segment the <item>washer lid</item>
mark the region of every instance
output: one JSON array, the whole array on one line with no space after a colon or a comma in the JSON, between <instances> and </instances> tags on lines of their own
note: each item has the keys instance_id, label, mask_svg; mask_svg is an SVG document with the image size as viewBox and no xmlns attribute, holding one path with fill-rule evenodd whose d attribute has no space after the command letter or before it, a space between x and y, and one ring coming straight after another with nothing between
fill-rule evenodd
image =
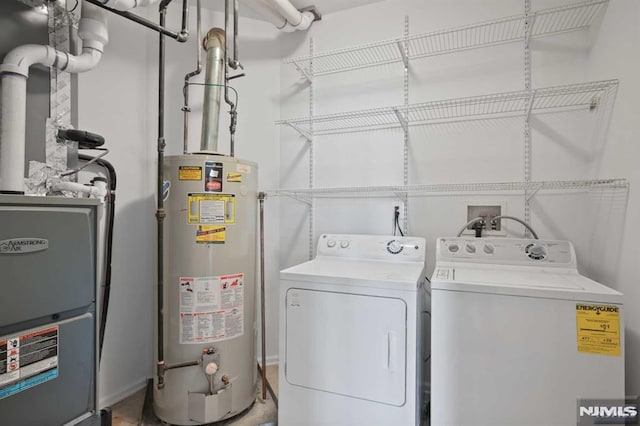
<instances>
[{"instance_id":1,"label":"washer lid","mask_svg":"<svg viewBox=\"0 0 640 426\"><path fill-rule=\"evenodd\" d=\"M437 266L434 272L431 286L433 290L444 290L532 297L577 300L586 300L591 299L613 303L622 304L623 295L612 289L576 273L571 270L519 268L484 268Z\"/></svg>"},{"instance_id":2,"label":"washer lid","mask_svg":"<svg viewBox=\"0 0 640 426\"><path fill-rule=\"evenodd\" d=\"M411 290L415 290L420 282L424 279L424 262L391 262L354 259L333 258L318 256L313 260L282 270L280 276L282 280L312 281L316 282L351 285Z\"/></svg>"}]
</instances>

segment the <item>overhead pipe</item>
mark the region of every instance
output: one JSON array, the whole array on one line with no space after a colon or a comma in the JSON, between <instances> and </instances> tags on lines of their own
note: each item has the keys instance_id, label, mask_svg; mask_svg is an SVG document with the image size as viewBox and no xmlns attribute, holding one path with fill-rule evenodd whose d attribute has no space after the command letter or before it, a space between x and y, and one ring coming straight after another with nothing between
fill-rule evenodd
<instances>
[{"instance_id":1,"label":"overhead pipe","mask_svg":"<svg viewBox=\"0 0 640 426\"><path fill-rule=\"evenodd\" d=\"M307 10L299 10L288 0L243 0L244 4L248 7L259 13L279 29L286 32L292 32L298 30L304 31L308 29L315 20L319 20L321 17L314 8Z\"/></svg>"},{"instance_id":2,"label":"overhead pipe","mask_svg":"<svg viewBox=\"0 0 640 426\"><path fill-rule=\"evenodd\" d=\"M187 0L183 1L182 24L182 28L178 31L173 31L168 29L162 25L158 25L149 20L124 10L122 10L107 6L102 0L83 0L87 2L120 16L144 26L155 31L170 37L180 42L186 42L188 39L187 23L188 19L188 4ZM149 5L157 2L159 0L153 0L148 2ZM141 5L142 0L138 1L138 5ZM129 4L131 3L128 1L123 3ZM120 7L125 7L124 5Z\"/></svg>"},{"instance_id":3,"label":"overhead pipe","mask_svg":"<svg viewBox=\"0 0 640 426\"><path fill-rule=\"evenodd\" d=\"M0 148L0 193L24 194L26 114L26 83L31 65L39 64L73 73L78 73L88 71L95 67L101 58L104 47L108 42L107 26L105 13L97 7L84 3L82 8L78 34L83 43L82 54L76 56L57 50L50 46L29 44L17 47L7 54L0 68L2 86Z\"/></svg>"},{"instance_id":4,"label":"overhead pipe","mask_svg":"<svg viewBox=\"0 0 640 426\"><path fill-rule=\"evenodd\" d=\"M224 94L225 102L229 105L230 109L229 114L230 112L230 156L235 157L235 135L237 120L237 105L229 97L229 61L228 49L224 48ZM228 29L229 13L228 8L230 0L225 0L225 34L228 34ZM237 16L237 10L234 6L234 17ZM233 4L237 7L237 2Z\"/></svg>"}]
</instances>

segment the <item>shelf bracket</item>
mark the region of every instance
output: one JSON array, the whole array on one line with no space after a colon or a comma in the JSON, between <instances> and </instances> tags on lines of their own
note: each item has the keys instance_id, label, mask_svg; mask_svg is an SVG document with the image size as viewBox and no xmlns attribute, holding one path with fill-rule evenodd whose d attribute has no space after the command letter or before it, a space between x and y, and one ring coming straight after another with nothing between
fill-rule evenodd
<instances>
[{"instance_id":1,"label":"shelf bracket","mask_svg":"<svg viewBox=\"0 0 640 426\"><path fill-rule=\"evenodd\" d=\"M292 62L295 68L305 77L308 82L312 82L312 77L308 71L302 66L300 65L296 62Z\"/></svg>"},{"instance_id":2,"label":"shelf bracket","mask_svg":"<svg viewBox=\"0 0 640 426\"><path fill-rule=\"evenodd\" d=\"M530 93L525 113L526 120L527 122L529 121L536 94L535 90Z\"/></svg>"},{"instance_id":3,"label":"shelf bracket","mask_svg":"<svg viewBox=\"0 0 640 426\"><path fill-rule=\"evenodd\" d=\"M407 53L406 44L404 40L401 40L396 43L400 52L405 69L408 69L409 65L409 59Z\"/></svg>"},{"instance_id":4,"label":"shelf bracket","mask_svg":"<svg viewBox=\"0 0 640 426\"><path fill-rule=\"evenodd\" d=\"M409 132L408 131L408 122L406 116L404 116L400 110L396 108L392 109L396 115L399 122L405 133Z\"/></svg>"},{"instance_id":5,"label":"shelf bracket","mask_svg":"<svg viewBox=\"0 0 640 426\"><path fill-rule=\"evenodd\" d=\"M542 184L538 184L534 185L532 184L527 186L525 190L525 198L528 203L542 188Z\"/></svg>"},{"instance_id":6,"label":"shelf bracket","mask_svg":"<svg viewBox=\"0 0 640 426\"><path fill-rule=\"evenodd\" d=\"M284 124L285 124L296 131L297 132L307 140L307 142L311 142L312 138L310 133L307 131L291 123L292 122L285 121Z\"/></svg>"},{"instance_id":7,"label":"shelf bracket","mask_svg":"<svg viewBox=\"0 0 640 426\"><path fill-rule=\"evenodd\" d=\"M284 192L280 195L283 195L292 199L303 203L310 207L311 205L311 197L307 198L300 196L295 193L288 192Z\"/></svg>"}]
</instances>

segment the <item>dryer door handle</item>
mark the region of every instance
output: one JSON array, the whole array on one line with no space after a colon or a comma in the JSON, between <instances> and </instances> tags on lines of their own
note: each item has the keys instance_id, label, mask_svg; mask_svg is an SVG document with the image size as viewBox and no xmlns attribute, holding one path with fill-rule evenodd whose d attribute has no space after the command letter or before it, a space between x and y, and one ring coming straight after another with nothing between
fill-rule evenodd
<instances>
[{"instance_id":1,"label":"dryer door handle","mask_svg":"<svg viewBox=\"0 0 640 426\"><path fill-rule=\"evenodd\" d=\"M397 368L398 350L398 337L396 331L389 331L387 334L387 369L392 372L395 372Z\"/></svg>"}]
</instances>

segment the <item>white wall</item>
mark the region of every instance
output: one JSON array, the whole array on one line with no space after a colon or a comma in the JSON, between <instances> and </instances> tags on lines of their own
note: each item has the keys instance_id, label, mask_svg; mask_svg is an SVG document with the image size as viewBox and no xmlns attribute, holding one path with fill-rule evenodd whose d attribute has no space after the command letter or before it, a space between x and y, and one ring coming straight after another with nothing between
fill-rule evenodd
<instances>
[{"instance_id":1,"label":"white wall","mask_svg":"<svg viewBox=\"0 0 640 426\"><path fill-rule=\"evenodd\" d=\"M609 78L622 78L611 127L607 128L610 98L594 112L582 111L553 115L536 113L531 120L533 143L533 180L586 179L597 177L626 177L636 181L639 173L633 169L633 154L624 158L623 152L637 153L632 147L633 99L638 89L632 79L639 67L630 50L638 38L638 6L632 0L612 3L598 35L585 31L532 41L533 87L546 87ZM637 309L633 278L638 276L634 260L632 222L638 216L636 194L632 188L627 216L629 224L624 228L627 197L625 191L600 191L578 194L564 192L540 193L531 201L532 224L542 238L572 240L576 247L581 272L629 293L627 313ZM523 118L502 119L415 127L410 131L409 154L409 183L517 182L523 180ZM410 16L410 34L424 33L522 13L525 2L509 0L476 1L472 0L390 0L325 16L306 34L300 34L283 45L282 57L308 54L311 36L316 52L402 36L405 16ZM523 44L517 43L420 60L410 63L410 103L524 89ZM387 130L315 137L313 147L314 187L328 187L402 184L402 131ZM402 64L396 64L316 78L314 85L314 115L403 104ZM408 208L409 234L428 238L427 262L429 274L433 270L435 238L454 234L466 219L467 203L507 203L506 214L523 217L523 196L504 193L468 194L410 197ZM393 206L401 203L390 198L315 199L313 246L321 233L356 233L389 234L392 230ZM283 198L280 260L282 268L308 259L309 251L308 207L298 201ZM306 188L309 183L310 145L293 130L281 128L281 187ZM293 68L283 63L281 75L282 119L309 115L309 86ZM628 315L628 394L640 391L639 348L640 319L634 311ZM534 10L571 3L563 0L533 0ZM520 226L507 225L509 235L523 235ZM624 254L620 261L620 242L625 232ZM595 35L596 44L592 51L589 46Z\"/></svg>"},{"instance_id":2,"label":"white wall","mask_svg":"<svg viewBox=\"0 0 640 426\"><path fill-rule=\"evenodd\" d=\"M156 231L155 208L157 153L157 34L116 16L109 16L110 41L102 61L96 70L82 75L79 80L79 127L103 134L111 151L107 158L116 167L118 175L117 208L115 224L112 289L101 372L101 400L104 405L109 405L143 386L153 373L153 343ZM247 77L232 81L239 93L239 118L236 139L236 156L259 163L259 184L261 188L277 187L278 159L277 129L272 124L279 116L279 66L276 36L277 32L270 24L241 18L241 34L239 42L240 59L246 69ZM190 40L185 46L167 38L166 97L165 133L168 155L182 154L182 86L185 74L195 68L196 27L194 7L190 17ZM265 227L270 236L267 241L266 274L270 286L277 285L278 264L277 260L279 203L269 199ZM196 151L199 147L202 88L192 88L191 140L190 149ZM224 105L220 130L220 151L228 153L228 108ZM208 11L203 11L203 32L211 27L224 25L222 15ZM179 24L179 6L172 4L167 20L169 27L177 28ZM157 21L156 7L149 11L135 10L140 14L148 14L150 19ZM268 354L276 354L277 348L269 344ZM268 332L277 333L274 324ZM275 317L275 311L266 314Z\"/></svg>"}]
</instances>

